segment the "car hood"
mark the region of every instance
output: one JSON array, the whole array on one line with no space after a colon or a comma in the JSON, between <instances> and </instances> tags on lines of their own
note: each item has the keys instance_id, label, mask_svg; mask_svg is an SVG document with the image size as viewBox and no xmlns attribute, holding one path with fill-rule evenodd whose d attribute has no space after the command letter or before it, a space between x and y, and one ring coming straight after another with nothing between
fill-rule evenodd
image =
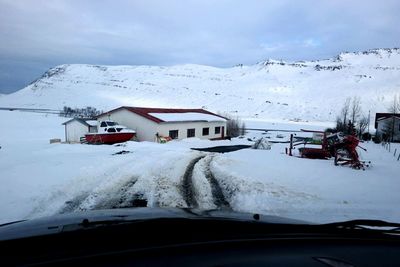
<instances>
[{"instance_id":1,"label":"car hood","mask_svg":"<svg viewBox=\"0 0 400 267\"><path fill-rule=\"evenodd\" d=\"M79 226L88 222L95 224L98 222L117 222L119 223L152 220L157 219L188 219L199 220L206 219L225 220L249 222L249 221L267 224L312 224L304 221L268 215L256 214L237 212L226 210L208 210L208 211L193 209L169 208L123 208L125 209L95 210L57 215L5 224L0 226L0 240L6 240L54 234L81 229Z\"/></svg>"}]
</instances>

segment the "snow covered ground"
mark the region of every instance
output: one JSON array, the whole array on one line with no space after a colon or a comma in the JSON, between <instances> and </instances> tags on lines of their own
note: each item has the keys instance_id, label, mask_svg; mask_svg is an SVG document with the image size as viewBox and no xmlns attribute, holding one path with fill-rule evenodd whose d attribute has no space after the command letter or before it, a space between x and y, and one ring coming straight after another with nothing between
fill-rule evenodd
<instances>
[{"instance_id":1,"label":"snow covered ground","mask_svg":"<svg viewBox=\"0 0 400 267\"><path fill-rule=\"evenodd\" d=\"M0 133L0 223L80 210L130 206L136 199L146 199L148 206L198 207L206 209L221 208L283 216L315 222L323 222L362 218L374 218L400 222L400 197L399 162L383 146L370 143L363 145L369 152L360 152L363 158L373 162L373 166L365 171L354 170L346 167L335 167L332 160L312 160L290 157L284 154L285 144L273 144L271 150L245 149L230 153L220 154L195 151L189 148L237 144L252 144L247 140L263 136L277 141L285 140L287 133L252 131L245 138L221 141L189 139L161 144L146 142L128 142L119 146L113 145L49 144L49 138L64 138L64 127L60 124L67 119L51 115L46 115L13 111L0 111L6 122ZM292 123L265 122L259 120L246 122L248 126L263 128L294 129L306 128L323 129L326 125L304 125Z\"/></svg>"}]
</instances>

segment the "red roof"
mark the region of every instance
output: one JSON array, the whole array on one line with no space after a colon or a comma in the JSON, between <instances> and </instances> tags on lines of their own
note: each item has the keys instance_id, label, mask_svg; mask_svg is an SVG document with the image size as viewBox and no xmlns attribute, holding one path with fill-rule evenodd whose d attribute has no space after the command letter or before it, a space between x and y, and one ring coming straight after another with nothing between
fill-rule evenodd
<instances>
[{"instance_id":1,"label":"red roof","mask_svg":"<svg viewBox=\"0 0 400 267\"><path fill-rule=\"evenodd\" d=\"M96 117L99 117L103 115L109 114L122 109L125 109L136 114L146 118L157 123L166 122L149 114L150 113L186 113L191 112L207 114L212 115L228 120L228 119L222 116L208 111L203 109L183 109L161 108L156 108L136 107L123 106L118 108L117 108L99 115Z\"/></svg>"}]
</instances>

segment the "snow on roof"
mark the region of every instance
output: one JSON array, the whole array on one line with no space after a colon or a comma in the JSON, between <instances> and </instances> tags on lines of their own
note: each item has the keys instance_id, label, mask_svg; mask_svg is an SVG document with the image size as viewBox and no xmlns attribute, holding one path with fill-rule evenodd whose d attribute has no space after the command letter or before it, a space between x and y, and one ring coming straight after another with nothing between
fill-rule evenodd
<instances>
[{"instance_id":1,"label":"snow on roof","mask_svg":"<svg viewBox=\"0 0 400 267\"><path fill-rule=\"evenodd\" d=\"M208 122L217 121L226 121L226 119L214 115L195 112L188 112L186 113L149 113L149 116L150 115L161 120L165 122L171 122L190 121L204 121Z\"/></svg>"},{"instance_id":2,"label":"snow on roof","mask_svg":"<svg viewBox=\"0 0 400 267\"><path fill-rule=\"evenodd\" d=\"M85 122L91 126L97 126L97 120L86 120Z\"/></svg>"},{"instance_id":3,"label":"snow on roof","mask_svg":"<svg viewBox=\"0 0 400 267\"><path fill-rule=\"evenodd\" d=\"M97 126L97 120L88 119L80 118L73 118L61 124L64 125L65 125L73 121L77 121L82 124L88 126Z\"/></svg>"},{"instance_id":4,"label":"snow on roof","mask_svg":"<svg viewBox=\"0 0 400 267\"><path fill-rule=\"evenodd\" d=\"M391 118L400 119L400 116L392 116L390 117L382 117L378 119L377 118L377 122L381 122L380 121L391 119L389 120L393 119Z\"/></svg>"},{"instance_id":5,"label":"snow on roof","mask_svg":"<svg viewBox=\"0 0 400 267\"><path fill-rule=\"evenodd\" d=\"M158 123L167 122L161 118L162 116L157 117L150 114L183 114L187 113L204 114L211 115L215 117L212 121L225 121L228 119L226 118L203 109L188 109L166 108L157 108L135 107L124 106L117 108L99 115L96 117L98 118L105 115L108 115L119 110L124 109L155 122ZM193 118L189 120L190 119L185 119L181 116L178 120L171 118L171 121L193 121ZM211 119L208 117L204 117L199 120L196 119L196 121L208 121Z\"/></svg>"}]
</instances>

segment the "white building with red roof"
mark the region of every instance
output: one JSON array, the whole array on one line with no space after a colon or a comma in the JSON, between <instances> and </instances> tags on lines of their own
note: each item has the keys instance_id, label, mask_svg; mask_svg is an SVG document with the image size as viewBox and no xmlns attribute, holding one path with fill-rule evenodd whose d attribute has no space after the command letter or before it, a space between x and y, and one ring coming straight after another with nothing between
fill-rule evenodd
<instances>
[{"instance_id":1,"label":"white building with red roof","mask_svg":"<svg viewBox=\"0 0 400 267\"><path fill-rule=\"evenodd\" d=\"M181 109L159 108L131 107L123 106L99 115L96 119L100 121L107 120L111 120L116 122L136 131L138 141L157 141L159 137L169 137L173 139L181 139L195 137L205 139L222 139L226 137L226 126L227 120L226 118L203 109Z\"/></svg>"}]
</instances>

